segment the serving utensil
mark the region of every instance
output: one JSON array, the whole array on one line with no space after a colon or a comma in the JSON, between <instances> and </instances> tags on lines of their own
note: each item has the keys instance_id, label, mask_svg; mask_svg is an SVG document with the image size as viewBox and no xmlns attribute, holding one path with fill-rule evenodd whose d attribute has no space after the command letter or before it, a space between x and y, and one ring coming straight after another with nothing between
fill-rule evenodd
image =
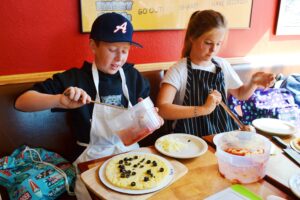
<instances>
[{"instance_id":1,"label":"serving utensil","mask_svg":"<svg viewBox=\"0 0 300 200\"><path fill-rule=\"evenodd\" d=\"M222 100L220 103L220 104L229 115L238 125L242 131L245 127L245 125L240 121L238 117L236 117L236 116L230 109Z\"/></svg>"},{"instance_id":2,"label":"serving utensil","mask_svg":"<svg viewBox=\"0 0 300 200\"><path fill-rule=\"evenodd\" d=\"M254 127L248 125L248 126L242 123L239 119L230 109L222 100L220 103L220 104L223 108L235 122L236 122L240 129L241 130L247 131L247 130L252 132L256 132L256 130L254 128ZM209 93L211 93L214 91L211 89L210 88ZM254 130L251 130L251 128L254 129Z\"/></svg>"}]
</instances>

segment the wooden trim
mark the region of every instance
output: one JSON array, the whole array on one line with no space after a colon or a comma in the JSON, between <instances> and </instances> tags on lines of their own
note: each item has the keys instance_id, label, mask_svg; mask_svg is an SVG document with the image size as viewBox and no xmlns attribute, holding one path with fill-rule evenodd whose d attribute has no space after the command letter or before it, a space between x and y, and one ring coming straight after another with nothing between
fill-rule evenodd
<instances>
[{"instance_id":1,"label":"wooden trim","mask_svg":"<svg viewBox=\"0 0 300 200\"><path fill-rule=\"evenodd\" d=\"M4 75L0 76L0 85L12 84L21 83L37 82L42 81L53 76L53 74L58 73L63 71L50 71L48 72L28 73L24 74L8 75ZM140 72L166 70L176 62L157 62L157 63L137 64L135 66ZM228 58L227 60L232 64L239 64L248 63L248 61L242 57L239 57L235 58Z\"/></svg>"},{"instance_id":2,"label":"wooden trim","mask_svg":"<svg viewBox=\"0 0 300 200\"><path fill-rule=\"evenodd\" d=\"M52 77L52 75L56 73L60 72L62 71L52 71L48 72L32 73L21 74L11 75L6 75L0 76L0 85L13 84L20 83L24 83L37 82L42 81L50 77Z\"/></svg>"}]
</instances>

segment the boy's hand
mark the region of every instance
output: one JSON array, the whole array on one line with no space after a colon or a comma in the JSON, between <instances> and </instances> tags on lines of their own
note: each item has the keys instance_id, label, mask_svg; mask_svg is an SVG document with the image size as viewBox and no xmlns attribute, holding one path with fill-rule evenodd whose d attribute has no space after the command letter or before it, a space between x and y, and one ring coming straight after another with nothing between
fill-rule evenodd
<instances>
[{"instance_id":1,"label":"boy's hand","mask_svg":"<svg viewBox=\"0 0 300 200\"><path fill-rule=\"evenodd\" d=\"M267 88L273 86L276 80L275 79L275 75L271 73L259 72L256 73L252 76L251 83L257 86L258 87Z\"/></svg>"},{"instance_id":2,"label":"boy's hand","mask_svg":"<svg viewBox=\"0 0 300 200\"><path fill-rule=\"evenodd\" d=\"M159 128L164 124L164 120L163 119L158 113L159 110L158 107L154 107L156 113L158 118L159 118L160 124L161 125L157 128ZM138 103L139 102L143 101L143 98L139 97L138 99Z\"/></svg>"},{"instance_id":3,"label":"boy's hand","mask_svg":"<svg viewBox=\"0 0 300 200\"><path fill-rule=\"evenodd\" d=\"M80 88L76 87L70 87L66 89L61 96L60 101L60 103L63 107L71 109L80 107L88 103L90 103L91 99L91 98L85 91Z\"/></svg>"}]
</instances>

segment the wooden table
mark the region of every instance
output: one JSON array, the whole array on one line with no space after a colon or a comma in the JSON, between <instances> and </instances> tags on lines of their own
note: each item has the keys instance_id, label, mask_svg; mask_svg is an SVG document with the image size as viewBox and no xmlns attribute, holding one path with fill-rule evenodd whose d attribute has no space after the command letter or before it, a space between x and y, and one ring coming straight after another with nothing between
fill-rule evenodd
<instances>
[{"instance_id":1,"label":"wooden table","mask_svg":"<svg viewBox=\"0 0 300 200\"><path fill-rule=\"evenodd\" d=\"M185 165L188 169L188 173L178 180L166 188L153 195L150 199L202 199L231 186L231 182L221 176L218 170L217 160L214 154L215 150L212 142L213 136L207 136L202 139L206 140L209 145L208 151L203 155L193 159L179 159L178 161ZM270 195L276 195L288 199L297 199L288 186L288 180L291 175L298 173L300 171L299 167L288 158L278 149L278 153L270 158L267 168L265 178L258 182L244 185L248 189L264 199ZM79 169L83 172L98 165L110 157L107 157L78 164ZM293 137L284 138L285 142L291 140ZM91 194L94 199L99 199L96 195ZM153 146L150 149L155 150ZM160 154L161 156L165 156Z\"/></svg>"}]
</instances>

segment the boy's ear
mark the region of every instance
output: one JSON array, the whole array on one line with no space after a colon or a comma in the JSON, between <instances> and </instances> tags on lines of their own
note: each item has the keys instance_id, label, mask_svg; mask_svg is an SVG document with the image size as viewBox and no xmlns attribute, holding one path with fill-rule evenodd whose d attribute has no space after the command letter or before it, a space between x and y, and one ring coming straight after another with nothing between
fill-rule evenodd
<instances>
[{"instance_id":1,"label":"boy's ear","mask_svg":"<svg viewBox=\"0 0 300 200\"><path fill-rule=\"evenodd\" d=\"M90 39L89 45L92 52L95 54L96 44L94 40L92 39Z\"/></svg>"}]
</instances>

